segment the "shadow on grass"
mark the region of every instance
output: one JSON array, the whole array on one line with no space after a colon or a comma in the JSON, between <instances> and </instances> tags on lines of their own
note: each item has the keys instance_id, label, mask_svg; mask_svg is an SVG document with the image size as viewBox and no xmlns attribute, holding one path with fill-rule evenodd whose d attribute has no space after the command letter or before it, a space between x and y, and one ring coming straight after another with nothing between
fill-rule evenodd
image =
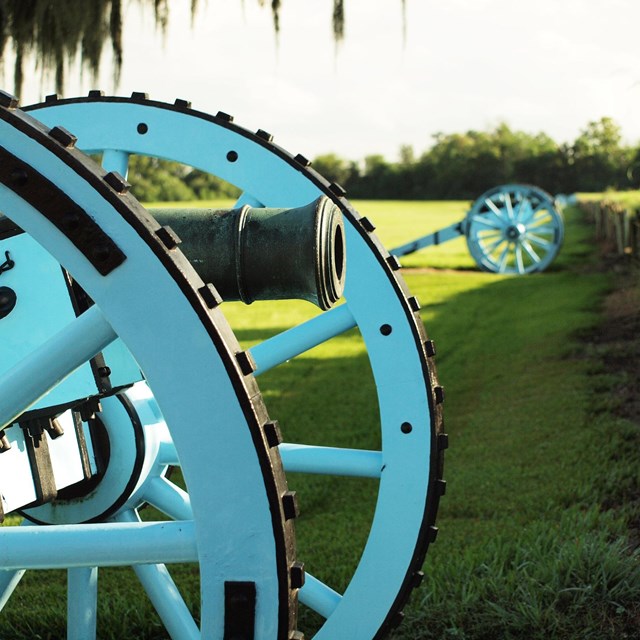
<instances>
[{"instance_id":1,"label":"shadow on grass","mask_svg":"<svg viewBox=\"0 0 640 640\"><path fill-rule=\"evenodd\" d=\"M507 278L472 272L404 273L423 304L422 316L438 346L437 367L447 391L445 415L451 443L444 466L449 485L438 522L442 533L426 559L427 585L415 593L406 620L394 637L418 640L453 638L473 640L508 638L631 638L640 600L640 565L624 544L629 513L599 508L616 487L637 483L636 432L623 420L611 421L605 410L594 420L594 407L602 406L604 389L595 388L585 359L576 358L575 332L595 325L603 292L610 286L606 274L584 272L593 253L578 226L553 268L540 275ZM272 419L279 419L286 441L377 449L380 445L377 397L366 353L354 343L354 332L336 339L349 347L343 354L305 355L258 377ZM346 586L366 540L376 497L375 481L289 474L288 481L300 498L301 516L297 522L299 556L313 574L340 590ZM0 636L10 638L64 638L64 574L30 572L0 618ZM99 613L101 637L163 638L167 636L130 571L101 572L101 598L109 594ZM244 345L265 341L281 329L240 329L235 333ZM197 609L198 589L188 571L177 577L190 605ZM320 619L303 612L303 628L312 634Z\"/></svg>"},{"instance_id":2,"label":"shadow on grass","mask_svg":"<svg viewBox=\"0 0 640 640\"><path fill-rule=\"evenodd\" d=\"M608 274L598 267L588 233L579 225L553 268L542 274L518 278L481 277L465 289L470 274L441 274L457 292L436 305L423 304L423 316L438 347L438 373L447 391L445 417L451 445L444 465L449 487L440 509L438 542L427 557L425 591L415 594L405 622L393 635L393 639L420 640L451 638L471 640L561 638L565 640L637 638L640 609L640 555L632 549L628 528L640 515L639 501L630 498L640 490L640 428L609 411L611 379L593 375L594 365L578 337L598 326L603 297L612 284ZM408 277L412 289L423 302L430 299L429 277Z\"/></svg>"}]
</instances>

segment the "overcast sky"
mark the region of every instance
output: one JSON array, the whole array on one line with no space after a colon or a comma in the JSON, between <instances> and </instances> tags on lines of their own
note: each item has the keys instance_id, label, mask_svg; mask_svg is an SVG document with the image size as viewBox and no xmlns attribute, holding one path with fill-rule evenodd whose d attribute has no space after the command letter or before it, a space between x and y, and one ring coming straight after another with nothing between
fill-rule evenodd
<instances>
[{"instance_id":1,"label":"overcast sky","mask_svg":"<svg viewBox=\"0 0 640 640\"><path fill-rule=\"evenodd\" d=\"M418 154L430 147L433 134L489 128L502 121L529 133L546 132L559 142L572 141L589 121L610 115L621 125L626 142L640 143L640 0L406 0L406 39L403 35L402 0L346 0L346 37L336 52L331 27L332 0L282 0L280 39L276 44L268 0L262 8L256 0L200 0L194 27L190 27L190 0L170 0L170 22L166 39L155 29L151 12L125 0L124 68L116 94L123 95L142 90L159 100L189 99L200 111L232 113L239 125L271 132L280 146L311 158L331 151L354 161L378 152L395 161L400 145L412 145ZM27 81L22 104L34 103L55 89L47 81L42 88L39 74L26 70ZM96 84L73 73L67 84L65 96L84 94ZM108 55L98 87L114 93Z\"/></svg>"}]
</instances>

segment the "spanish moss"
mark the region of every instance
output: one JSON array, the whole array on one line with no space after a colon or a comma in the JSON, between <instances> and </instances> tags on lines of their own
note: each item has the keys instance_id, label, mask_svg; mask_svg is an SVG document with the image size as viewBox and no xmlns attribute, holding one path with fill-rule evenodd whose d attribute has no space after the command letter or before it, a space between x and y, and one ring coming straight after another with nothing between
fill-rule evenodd
<instances>
[{"instance_id":1,"label":"spanish moss","mask_svg":"<svg viewBox=\"0 0 640 640\"><path fill-rule=\"evenodd\" d=\"M50 73L55 76L56 91L63 93L67 68L79 55L82 71L87 71L94 80L99 73L101 57L106 43L110 43L113 56L114 84L118 83L123 61L123 46L122 37L123 23L122 0L92 0L88 3L75 0L0 0L0 58L4 59L8 49L12 50L15 56L14 81L14 92L19 98L24 82L24 65L30 59L35 59L35 68L45 74ZM167 28L169 12L168 0L135 0L139 3L152 5L156 26L164 32ZM198 0L193 0L194 11Z\"/></svg>"},{"instance_id":2,"label":"spanish moss","mask_svg":"<svg viewBox=\"0 0 640 640\"><path fill-rule=\"evenodd\" d=\"M92 0L86 3L75 0L0 0L0 60L4 60L9 50L15 56L14 75L14 94L19 97L24 83L24 65L34 59L37 72L55 75L55 85L57 93L63 93L68 68L79 56L82 72L88 72L95 81L99 73L101 59L105 45L110 44L113 61L113 74L114 86L118 85L124 57L123 42L123 0ZM169 0L127 0L130 2L148 6L152 9L156 26L162 33L166 33L169 21ZM333 0L332 25L334 39L337 45L345 38L345 0ZM270 0L274 31L277 39L280 32L280 17L282 0ZM191 0L192 25L198 8L199 0ZM406 31L406 0L402 0L403 31ZM267 0L258 0L263 7Z\"/></svg>"},{"instance_id":3,"label":"spanish moss","mask_svg":"<svg viewBox=\"0 0 640 640\"><path fill-rule=\"evenodd\" d=\"M334 0L333 5L332 22L334 38L337 45L339 43L344 39L344 26L345 22L344 15L344 0Z\"/></svg>"}]
</instances>

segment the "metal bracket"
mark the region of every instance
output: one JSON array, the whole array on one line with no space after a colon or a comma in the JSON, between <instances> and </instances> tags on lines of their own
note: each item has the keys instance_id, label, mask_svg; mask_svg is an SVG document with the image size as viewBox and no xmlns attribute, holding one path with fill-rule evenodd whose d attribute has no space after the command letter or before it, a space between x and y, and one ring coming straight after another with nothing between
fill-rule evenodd
<instances>
[{"instance_id":1,"label":"metal bracket","mask_svg":"<svg viewBox=\"0 0 640 640\"><path fill-rule=\"evenodd\" d=\"M9 251L5 251L5 257L6 259L4 263L0 265L0 274L6 271L8 271L15 267L15 261L11 259Z\"/></svg>"},{"instance_id":2,"label":"metal bracket","mask_svg":"<svg viewBox=\"0 0 640 640\"><path fill-rule=\"evenodd\" d=\"M256 586L254 582L244 581L225 581L225 588L224 640L253 640L255 631L256 595Z\"/></svg>"},{"instance_id":3,"label":"metal bracket","mask_svg":"<svg viewBox=\"0 0 640 640\"><path fill-rule=\"evenodd\" d=\"M43 504L56 498L57 492L53 469L46 434L52 427L51 420L47 418L23 421L19 424L25 435L25 442L32 473L36 495L37 504Z\"/></svg>"}]
</instances>

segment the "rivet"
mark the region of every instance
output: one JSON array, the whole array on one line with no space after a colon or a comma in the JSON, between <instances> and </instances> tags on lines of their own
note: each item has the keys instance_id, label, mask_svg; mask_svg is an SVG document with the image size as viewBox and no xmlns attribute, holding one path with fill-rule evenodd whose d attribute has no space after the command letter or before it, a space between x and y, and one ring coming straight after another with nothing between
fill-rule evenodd
<instances>
[{"instance_id":1,"label":"rivet","mask_svg":"<svg viewBox=\"0 0 640 640\"><path fill-rule=\"evenodd\" d=\"M376 228L374 223L368 218L367 217L363 217L361 218L360 219L360 223L363 228L367 231L369 232L373 232Z\"/></svg>"},{"instance_id":2,"label":"rivet","mask_svg":"<svg viewBox=\"0 0 640 640\"><path fill-rule=\"evenodd\" d=\"M17 108L19 102L17 98L11 94L4 91L0 91L0 106L10 109Z\"/></svg>"},{"instance_id":3,"label":"rivet","mask_svg":"<svg viewBox=\"0 0 640 640\"><path fill-rule=\"evenodd\" d=\"M344 197L346 195L346 191L342 186L337 183L334 182L329 185L329 189L336 195L340 197Z\"/></svg>"},{"instance_id":4,"label":"rivet","mask_svg":"<svg viewBox=\"0 0 640 640\"><path fill-rule=\"evenodd\" d=\"M98 262L104 262L110 258L111 252L110 247L100 244L93 248L91 252L94 258Z\"/></svg>"},{"instance_id":5,"label":"rivet","mask_svg":"<svg viewBox=\"0 0 640 640\"><path fill-rule=\"evenodd\" d=\"M77 141L77 137L64 128L60 126L54 126L49 132L50 137L56 140L66 148L74 147Z\"/></svg>"},{"instance_id":6,"label":"rivet","mask_svg":"<svg viewBox=\"0 0 640 640\"><path fill-rule=\"evenodd\" d=\"M291 589L301 589L305 582L305 577L304 564L300 562L296 562L291 565L290 571Z\"/></svg>"},{"instance_id":7,"label":"rivet","mask_svg":"<svg viewBox=\"0 0 640 640\"><path fill-rule=\"evenodd\" d=\"M428 357L432 357L436 355L436 351L435 344L432 340L427 340L424 345L425 346L425 350Z\"/></svg>"},{"instance_id":8,"label":"rivet","mask_svg":"<svg viewBox=\"0 0 640 640\"><path fill-rule=\"evenodd\" d=\"M218 306L222 302L222 298L218 292L212 284L209 283L204 286L198 289L198 292L208 308L212 309Z\"/></svg>"},{"instance_id":9,"label":"rivet","mask_svg":"<svg viewBox=\"0 0 640 640\"><path fill-rule=\"evenodd\" d=\"M263 430L268 444L271 448L278 446L282 441L282 436L280 430L278 421L275 420L266 422L263 426Z\"/></svg>"},{"instance_id":10,"label":"rivet","mask_svg":"<svg viewBox=\"0 0 640 640\"><path fill-rule=\"evenodd\" d=\"M104 177L104 181L117 192L121 194L125 193L129 190L131 185L116 171L108 172Z\"/></svg>"},{"instance_id":11,"label":"rivet","mask_svg":"<svg viewBox=\"0 0 640 640\"><path fill-rule=\"evenodd\" d=\"M224 112L220 111L218 111L216 115L216 118L225 122L229 122L229 123L233 122L234 118L233 116Z\"/></svg>"},{"instance_id":12,"label":"rivet","mask_svg":"<svg viewBox=\"0 0 640 640\"><path fill-rule=\"evenodd\" d=\"M273 139L273 135L261 129L258 129L255 135L260 138L270 143Z\"/></svg>"},{"instance_id":13,"label":"rivet","mask_svg":"<svg viewBox=\"0 0 640 640\"><path fill-rule=\"evenodd\" d=\"M295 162L300 165L304 167L307 167L311 165L311 161L309 161L306 157L301 154L297 154L294 159Z\"/></svg>"},{"instance_id":14,"label":"rivet","mask_svg":"<svg viewBox=\"0 0 640 640\"><path fill-rule=\"evenodd\" d=\"M73 211L69 211L63 215L61 222L62 229L68 231L73 231L77 229L80 225L81 221L81 216L77 212Z\"/></svg>"},{"instance_id":15,"label":"rivet","mask_svg":"<svg viewBox=\"0 0 640 640\"><path fill-rule=\"evenodd\" d=\"M28 174L24 169L20 168L16 168L11 171L10 178L11 183L17 186L23 186L27 182L28 178Z\"/></svg>"},{"instance_id":16,"label":"rivet","mask_svg":"<svg viewBox=\"0 0 640 640\"><path fill-rule=\"evenodd\" d=\"M17 299L16 294L14 290L8 287L2 286L4 287L0 287L0 320L10 314L15 307Z\"/></svg>"},{"instance_id":17,"label":"rivet","mask_svg":"<svg viewBox=\"0 0 640 640\"><path fill-rule=\"evenodd\" d=\"M282 497L282 502L285 520L289 520L297 518L299 514L298 502L297 501L296 492L292 491L287 491Z\"/></svg>"},{"instance_id":18,"label":"rivet","mask_svg":"<svg viewBox=\"0 0 640 640\"><path fill-rule=\"evenodd\" d=\"M156 235L164 245L169 250L176 248L181 242L181 240L177 234L173 230L170 226L166 225L156 230Z\"/></svg>"}]
</instances>

